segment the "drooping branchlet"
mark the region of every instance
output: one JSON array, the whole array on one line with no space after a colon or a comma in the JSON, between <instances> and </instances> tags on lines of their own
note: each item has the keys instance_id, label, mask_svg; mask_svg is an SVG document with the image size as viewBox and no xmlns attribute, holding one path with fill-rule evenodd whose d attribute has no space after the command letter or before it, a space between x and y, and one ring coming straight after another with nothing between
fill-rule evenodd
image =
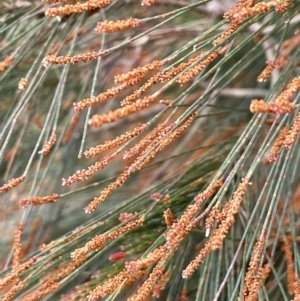
<instances>
[{"instance_id":1,"label":"drooping branchlet","mask_svg":"<svg viewBox=\"0 0 300 301\"><path fill-rule=\"evenodd\" d=\"M165 139L163 134L162 137L156 137L157 140L154 139L154 145L159 144L149 155L149 149L146 148L135 161L122 172L116 180L116 181L108 185L108 187L101 191L100 197L95 197L93 201L85 208L85 213L90 213L94 211L107 197L111 195L114 190L122 186L126 182L130 175L140 169L151 161L156 155L156 154L162 150L177 138L181 136L192 123L196 117L196 113L193 113L184 123L167 136L166 135ZM68 181L64 181L65 185ZM151 148L154 146L150 146L150 150ZM173 125L172 124L171 130Z\"/></svg>"}]
</instances>

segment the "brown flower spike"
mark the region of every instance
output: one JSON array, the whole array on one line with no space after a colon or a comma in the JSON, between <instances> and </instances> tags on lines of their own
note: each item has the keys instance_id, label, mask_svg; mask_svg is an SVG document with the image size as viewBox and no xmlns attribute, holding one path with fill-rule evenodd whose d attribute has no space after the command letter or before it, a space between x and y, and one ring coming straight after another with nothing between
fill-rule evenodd
<instances>
[{"instance_id":1,"label":"brown flower spike","mask_svg":"<svg viewBox=\"0 0 300 301\"><path fill-rule=\"evenodd\" d=\"M220 223L218 227L211 235L206 243L204 247L196 257L194 260L192 260L183 272L182 275L183 278L190 278L194 272L200 265L211 251L221 248L224 239L229 231L230 227L234 224L235 220L235 216L239 209L243 199L243 197L246 191L246 188L250 180L245 177L239 185L232 198L224 207L220 215L225 217Z\"/></svg>"},{"instance_id":2,"label":"brown flower spike","mask_svg":"<svg viewBox=\"0 0 300 301\"><path fill-rule=\"evenodd\" d=\"M66 6L57 7L53 7L49 8L45 11L45 15L48 17L54 17L62 15L67 15L83 13L84 12L106 7L106 6L110 5L111 1L112 0L87 0L89 1L83 3L69 4L64 5Z\"/></svg>"},{"instance_id":3,"label":"brown flower spike","mask_svg":"<svg viewBox=\"0 0 300 301\"><path fill-rule=\"evenodd\" d=\"M130 18L126 20L108 21L106 20L102 22L98 22L97 26L95 30L96 31L100 33L112 33L116 32L130 29L139 27L142 23L142 21L138 19L132 18Z\"/></svg>"},{"instance_id":4,"label":"brown flower spike","mask_svg":"<svg viewBox=\"0 0 300 301\"><path fill-rule=\"evenodd\" d=\"M5 184L1 187L0 188L0 193L4 192L8 192L8 191L22 183L25 180L26 176L25 174L17 178L14 178L10 180Z\"/></svg>"}]
</instances>

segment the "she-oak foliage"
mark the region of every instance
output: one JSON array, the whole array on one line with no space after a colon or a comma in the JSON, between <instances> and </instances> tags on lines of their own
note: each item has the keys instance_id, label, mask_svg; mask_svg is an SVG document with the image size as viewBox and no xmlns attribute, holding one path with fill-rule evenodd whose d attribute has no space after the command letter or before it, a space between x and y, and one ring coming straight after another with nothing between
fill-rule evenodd
<instances>
[{"instance_id":1,"label":"she-oak foliage","mask_svg":"<svg viewBox=\"0 0 300 301\"><path fill-rule=\"evenodd\" d=\"M125 300L210 301L300 300L300 176L300 0L257 1L249 0L226 1L156 0L129 1L113 0L5 0L0 2L0 157L1 251L0 300L55 300L68 301Z\"/></svg>"}]
</instances>

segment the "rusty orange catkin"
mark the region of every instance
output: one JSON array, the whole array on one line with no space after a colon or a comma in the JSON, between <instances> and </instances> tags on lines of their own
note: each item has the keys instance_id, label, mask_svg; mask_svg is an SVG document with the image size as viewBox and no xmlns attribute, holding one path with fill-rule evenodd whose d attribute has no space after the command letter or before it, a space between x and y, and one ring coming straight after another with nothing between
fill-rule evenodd
<instances>
[{"instance_id":1,"label":"rusty orange catkin","mask_svg":"<svg viewBox=\"0 0 300 301\"><path fill-rule=\"evenodd\" d=\"M177 75L182 72L188 67L201 58L205 53L206 52L200 52L199 54L191 58L186 62L184 62L175 67L172 67L172 68L168 70L164 70L160 72L157 76L158 76L160 82L165 83L169 81Z\"/></svg>"},{"instance_id":2,"label":"rusty orange catkin","mask_svg":"<svg viewBox=\"0 0 300 301\"><path fill-rule=\"evenodd\" d=\"M21 255L22 247L21 243L21 239L23 232L24 227L24 223L22 220L18 225L17 229L14 236L13 247L14 248L13 261L12 265L14 269L20 265Z\"/></svg>"},{"instance_id":3,"label":"rusty orange catkin","mask_svg":"<svg viewBox=\"0 0 300 301\"><path fill-rule=\"evenodd\" d=\"M17 178L14 178L10 180L5 184L1 187L0 188L0 193L5 192L6 192L17 186L23 182L25 180L26 176L25 174Z\"/></svg>"},{"instance_id":4,"label":"rusty orange catkin","mask_svg":"<svg viewBox=\"0 0 300 301\"><path fill-rule=\"evenodd\" d=\"M195 271L200 265L208 255L212 251L221 248L223 242L230 228L235 222L235 216L239 209L243 199L249 180L248 178L244 178L238 186L236 190L233 195L232 199L225 205L220 215L224 217L217 228L211 235L206 243L204 247L196 257L195 259L190 262L186 268L182 273L182 278L190 278Z\"/></svg>"},{"instance_id":5,"label":"rusty orange catkin","mask_svg":"<svg viewBox=\"0 0 300 301\"><path fill-rule=\"evenodd\" d=\"M167 226L167 227L171 227L174 221L173 214L170 208L168 208L165 212L164 210L164 214L165 222Z\"/></svg>"},{"instance_id":6,"label":"rusty orange catkin","mask_svg":"<svg viewBox=\"0 0 300 301\"><path fill-rule=\"evenodd\" d=\"M136 260L128 262L125 263L125 269L131 273L133 273L139 270L148 268L150 266L155 263L156 263L167 255L167 251L168 251L167 247L165 245L159 247L155 249L151 252L145 257L142 257Z\"/></svg>"},{"instance_id":7,"label":"rusty orange catkin","mask_svg":"<svg viewBox=\"0 0 300 301\"><path fill-rule=\"evenodd\" d=\"M239 20L232 20L229 25L227 29L223 32L222 32L218 38L213 41L213 45L215 46L221 43L237 30L242 24L243 23Z\"/></svg>"},{"instance_id":8,"label":"rusty orange catkin","mask_svg":"<svg viewBox=\"0 0 300 301\"><path fill-rule=\"evenodd\" d=\"M282 147L288 133L288 127L284 127L280 132L272 147L268 156L267 159L270 162L274 162L276 161Z\"/></svg>"},{"instance_id":9,"label":"rusty orange catkin","mask_svg":"<svg viewBox=\"0 0 300 301\"><path fill-rule=\"evenodd\" d=\"M291 82L289 82L285 89L281 92L275 100L275 103L280 104L286 104L291 102L293 96L300 90L300 75L299 77L295 77Z\"/></svg>"},{"instance_id":10,"label":"rusty orange catkin","mask_svg":"<svg viewBox=\"0 0 300 301\"><path fill-rule=\"evenodd\" d=\"M79 2L75 4L67 4L63 6L59 7L53 7L46 9L45 14L48 17L54 17L62 15L68 15L82 13L88 11L97 10L95 9L103 8L111 4L111 0L89 0L89 1L82 3Z\"/></svg>"},{"instance_id":11,"label":"rusty orange catkin","mask_svg":"<svg viewBox=\"0 0 300 301\"><path fill-rule=\"evenodd\" d=\"M142 78L150 72L158 69L167 62L167 60L164 60L160 61L154 61L150 63L145 65L146 66L136 68L129 72L128 73L116 75L114 79L115 83L118 84L130 81L131 80L139 78Z\"/></svg>"},{"instance_id":12,"label":"rusty orange catkin","mask_svg":"<svg viewBox=\"0 0 300 301\"><path fill-rule=\"evenodd\" d=\"M195 204L189 205L177 222L174 222L165 236L167 243L168 247L173 249L177 247L182 239L191 231L194 226L193 218L199 211L203 202L209 199L217 190L222 184L224 180L220 179L216 181L209 187L195 197Z\"/></svg>"},{"instance_id":13,"label":"rusty orange catkin","mask_svg":"<svg viewBox=\"0 0 300 301\"><path fill-rule=\"evenodd\" d=\"M123 270L113 277L108 279L105 283L99 285L91 291L90 291L89 295L87 299L89 301L95 301L100 299L98 298L102 298L112 293L117 289L123 286L124 285L130 285L134 283L139 279L145 276L147 272L143 271L139 271L133 274L128 272L125 268L124 270Z\"/></svg>"},{"instance_id":14,"label":"rusty orange catkin","mask_svg":"<svg viewBox=\"0 0 300 301\"><path fill-rule=\"evenodd\" d=\"M128 131L124 134L115 138L115 139L109 141L105 141L105 143L91 148L83 153L86 158L94 157L103 152L121 145L125 143L136 136L140 135L147 127L147 125L145 124L141 124L133 129L133 130Z\"/></svg>"},{"instance_id":15,"label":"rusty orange catkin","mask_svg":"<svg viewBox=\"0 0 300 301\"><path fill-rule=\"evenodd\" d=\"M52 134L49 139L49 140L44 143L43 148L40 152L39 150L39 154L45 155L49 154L49 153L54 145L55 145L57 137L57 134L56 133L52 133Z\"/></svg>"},{"instance_id":16,"label":"rusty orange catkin","mask_svg":"<svg viewBox=\"0 0 300 301\"><path fill-rule=\"evenodd\" d=\"M243 300L252 301L253 301L253 299L257 294L257 292L259 287L261 275L260 270L260 260L263 254L263 249L265 242L265 234L262 232L257 240L257 241L253 249L252 253L247 272L245 277L243 291Z\"/></svg>"},{"instance_id":17,"label":"rusty orange catkin","mask_svg":"<svg viewBox=\"0 0 300 301\"><path fill-rule=\"evenodd\" d=\"M37 257L32 257L24 263L17 265L12 271L7 274L4 278L0 279L0 289L1 289L11 284L11 283L15 283L16 280L18 280L20 274L27 270L37 261Z\"/></svg>"},{"instance_id":18,"label":"rusty orange catkin","mask_svg":"<svg viewBox=\"0 0 300 301\"><path fill-rule=\"evenodd\" d=\"M182 73L179 77L177 81L180 85L184 85L182 84L186 83L194 78L203 70L217 58L221 53L221 51L214 51L211 53L202 60L199 63L192 67L188 70Z\"/></svg>"},{"instance_id":19,"label":"rusty orange catkin","mask_svg":"<svg viewBox=\"0 0 300 301\"><path fill-rule=\"evenodd\" d=\"M88 52L83 54L79 54L72 56L66 55L68 56L62 56L48 55L43 59L42 63L44 67L48 67L50 65L69 64L74 64L82 62L88 62L94 60L96 60L106 52L104 51L101 51L97 52Z\"/></svg>"},{"instance_id":20,"label":"rusty orange catkin","mask_svg":"<svg viewBox=\"0 0 300 301\"><path fill-rule=\"evenodd\" d=\"M300 113L297 115L292 126L284 140L283 145L285 148L290 149L291 149L292 145L296 142L298 135L298 134L300 131Z\"/></svg>"},{"instance_id":21,"label":"rusty orange catkin","mask_svg":"<svg viewBox=\"0 0 300 301\"><path fill-rule=\"evenodd\" d=\"M0 62L0 72L2 72L6 70L6 69L12 65L14 57L13 59L13 56L7 56L4 60Z\"/></svg>"},{"instance_id":22,"label":"rusty orange catkin","mask_svg":"<svg viewBox=\"0 0 300 301\"><path fill-rule=\"evenodd\" d=\"M260 75L259 75L257 79L259 83L260 82L266 82L272 73L275 68L275 63L273 61L269 61L268 63L267 61L267 65Z\"/></svg>"},{"instance_id":23,"label":"rusty orange catkin","mask_svg":"<svg viewBox=\"0 0 300 301\"><path fill-rule=\"evenodd\" d=\"M289 294L291 294L291 295L295 293L295 282L294 284L295 276L294 265L293 252L289 241L285 238L286 239L282 238L280 240L282 244L282 249L285 255L287 270L287 285Z\"/></svg>"},{"instance_id":24,"label":"rusty orange catkin","mask_svg":"<svg viewBox=\"0 0 300 301\"><path fill-rule=\"evenodd\" d=\"M277 1L271 1L267 2L261 2L257 3L253 6L242 6L238 5L228 10L224 15L224 17L230 20L238 20L242 22L247 18L249 18L255 15L262 14L268 12L273 7L277 4Z\"/></svg>"},{"instance_id":25,"label":"rusty orange catkin","mask_svg":"<svg viewBox=\"0 0 300 301\"><path fill-rule=\"evenodd\" d=\"M121 92L129 86L126 84L124 84L119 86L111 88L106 91L102 93L97 96L94 96L90 98L86 98L76 103L76 102L73 103L74 109L75 111L79 112L86 108L93 106L97 104L103 103L103 102L113 98L115 96Z\"/></svg>"},{"instance_id":26,"label":"rusty orange catkin","mask_svg":"<svg viewBox=\"0 0 300 301\"><path fill-rule=\"evenodd\" d=\"M142 21L138 19L134 18L131 18L124 20L108 21L106 20L102 22L98 22L95 31L99 32L100 33L112 33L116 32L130 29L139 27L142 23Z\"/></svg>"},{"instance_id":27,"label":"rusty orange catkin","mask_svg":"<svg viewBox=\"0 0 300 301\"><path fill-rule=\"evenodd\" d=\"M152 104L154 103L155 99L153 96L147 96L143 98L138 100L134 103L117 109L113 111L109 111L108 113L102 115L98 115L98 114L91 116L93 117L89 120L89 124L93 127L101 127L103 124L108 123L112 123L118 120L118 119L126 117L132 114L142 110L148 107Z\"/></svg>"},{"instance_id":28,"label":"rusty orange catkin","mask_svg":"<svg viewBox=\"0 0 300 301\"><path fill-rule=\"evenodd\" d=\"M83 247L75 250L75 251L71 253L71 258L76 261L81 259L79 258L84 258L88 253L94 250L98 250L102 248L108 241L111 241L124 234L135 229L144 223L144 217L143 215L139 217L138 218L128 222L128 223L121 227L119 227L106 234L101 234L96 236Z\"/></svg>"},{"instance_id":29,"label":"rusty orange catkin","mask_svg":"<svg viewBox=\"0 0 300 301\"><path fill-rule=\"evenodd\" d=\"M160 298L161 294L161 293L165 288L166 284L169 280L169 278L170 274L169 271L165 272L155 284L153 288L153 290L152 297L159 298Z\"/></svg>"},{"instance_id":30,"label":"rusty orange catkin","mask_svg":"<svg viewBox=\"0 0 300 301\"><path fill-rule=\"evenodd\" d=\"M114 156L110 155L108 155L101 161L96 162L95 164L90 166L86 169L79 170L74 173L73 175L68 177L67 179L63 178L62 181L62 186L68 186L76 182L79 182L87 180L88 178L98 171L106 167L112 160Z\"/></svg>"},{"instance_id":31,"label":"rusty orange catkin","mask_svg":"<svg viewBox=\"0 0 300 301\"><path fill-rule=\"evenodd\" d=\"M146 299L153 291L153 290L158 279L163 275L164 269L163 263L160 261L153 269L149 277L142 285L137 291L136 293L129 298L128 297L128 301L142 301Z\"/></svg>"},{"instance_id":32,"label":"rusty orange catkin","mask_svg":"<svg viewBox=\"0 0 300 301\"><path fill-rule=\"evenodd\" d=\"M28 78L21 78L21 79L18 84L18 89L21 90L25 90L28 85Z\"/></svg>"},{"instance_id":33,"label":"rusty orange catkin","mask_svg":"<svg viewBox=\"0 0 300 301\"><path fill-rule=\"evenodd\" d=\"M293 1L291 0L282 0L280 1L281 0L277 1L277 3L275 7L275 9L277 13L282 13L286 12L288 8L289 8Z\"/></svg>"},{"instance_id":34,"label":"rusty orange catkin","mask_svg":"<svg viewBox=\"0 0 300 301\"><path fill-rule=\"evenodd\" d=\"M5 294L1 300L2 301L9 301L13 300L16 294L24 287L28 280L29 279L25 279L21 281L20 281L13 285L13 287Z\"/></svg>"},{"instance_id":35,"label":"rusty orange catkin","mask_svg":"<svg viewBox=\"0 0 300 301\"><path fill-rule=\"evenodd\" d=\"M255 99L251 101L250 107L250 111L253 113L271 113L276 114L276 115L289 113L293 111L295 107L296 106L292 103L286 102L279 103L281 102L271 102L267 103L263 100L259 100Z\"/></svg>"},{"instance_id":36,"label":"rusty orange catkin","mask_svg":"<svg viewBox=\"0 0 300 301\"><path fill-rule=\"evenodd\" d=\"M158 126L154 128L151 132L144 137L134 146L124 153L123 159L126 160L136 155L154 140L154 138L158 136L161 131L165 128L165 125L161 124L158 125Z\"/></svg>"},{"instance_id":37,"label":"rusty orange catkin","mask_svg":"<svg viewBox=\"0 0 300 301\"><path fill-rule=\"evenodd\" d=\"M266 102L264 100L252 99L250 106L250 111L253 113L272 113L278 115L283 114L290 113L296 108L295 104L291 102L293 97L300 89L300 77L295 77L277 97L274 101ZM264 76L259 79L263 80Z\"/></svg>"},{"instance_id":38,"label":"rusty orange catkin","mask_svg":"<svg viewBox=\"0 0 300 301\"><path fill-rule=\"evenodd\" d=\"M20 202L20 205L24 208L25 208L29 205L39 205L51 203L55 203L60 197L58 194L54 194L50 196L40 197L31 197L24 199L23 198Z\"/></svg>"}]
</instances>

